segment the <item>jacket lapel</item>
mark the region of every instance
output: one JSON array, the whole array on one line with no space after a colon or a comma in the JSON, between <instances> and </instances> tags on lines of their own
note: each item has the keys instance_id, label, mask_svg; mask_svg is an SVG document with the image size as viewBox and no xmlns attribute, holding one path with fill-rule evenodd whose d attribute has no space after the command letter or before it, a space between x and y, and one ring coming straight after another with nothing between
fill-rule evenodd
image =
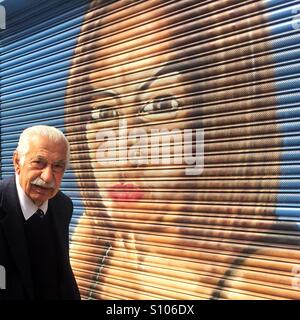
<instances>
[{"instance_id":1,"label":"jacket lapel","mask_svg":"<svg viewBox=\"0 0 300 320\"><path fill-rule=\"evenodd\" d=\"M16 266L21 276L24 286L27 291L29 298L33 299L33 286L30 267L30 264L26 242L24 229L23 216L19 202L17 191L15 183L15 177L13 177L5 182L7 183L5 190L3 191L2 198L0 204L2 208L2 212L5 212L4 217L0 221L3 226L4 233L6 237L9 247L16 264Z\"/></svg>"}]
</instances>

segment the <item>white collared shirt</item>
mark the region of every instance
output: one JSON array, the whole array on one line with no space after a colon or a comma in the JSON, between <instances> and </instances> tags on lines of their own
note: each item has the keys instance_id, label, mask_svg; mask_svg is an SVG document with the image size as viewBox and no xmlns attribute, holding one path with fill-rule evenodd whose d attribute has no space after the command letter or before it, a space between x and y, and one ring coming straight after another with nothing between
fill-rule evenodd
<instances>
[{"instance_id":1,"label":"white collared shirt","mask_svg":"<svg viewBox=\"0 0 300 320\"><path fill-rule=\"evenodd\" d=\"M46 201L39 207L27 196L20 184L19 179L19 175L15 173L17 191L23 215L24 215L25 220L27 220L39 209L40 209L46 214L48 207L48 200Z\"/></svg>"}]
</instances>

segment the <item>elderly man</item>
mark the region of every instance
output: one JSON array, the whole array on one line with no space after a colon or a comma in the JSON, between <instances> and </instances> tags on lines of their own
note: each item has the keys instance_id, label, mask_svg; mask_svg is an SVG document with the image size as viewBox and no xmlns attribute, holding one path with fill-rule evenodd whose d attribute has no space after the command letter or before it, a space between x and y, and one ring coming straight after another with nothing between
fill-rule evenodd
<instances>
[{"instance_id":1,"label":"elderly man","mask_svg":"<svg viewBox=\"0 0 300 320\"><path fill-rule=\"evenodd\" d=\"M13 160L15 171L15 176L0 183L0 265L5 268L5 288L0 289L0 300L24 299L45 300L65 299L69 300L80 299L78 288L72 271L69 259L69 238L68 230L73 208L72 201L59 190L62 178L69 159L69 144L63 133L54 127L44 126L34 126L23 131L20 137L17 149L14 153Z\"/></svg>"}]
</instances>

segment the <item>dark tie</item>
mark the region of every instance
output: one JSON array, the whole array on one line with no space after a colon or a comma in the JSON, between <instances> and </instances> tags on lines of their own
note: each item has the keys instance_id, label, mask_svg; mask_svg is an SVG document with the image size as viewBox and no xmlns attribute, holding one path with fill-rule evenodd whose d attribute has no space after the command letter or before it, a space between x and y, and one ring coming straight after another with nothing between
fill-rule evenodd
<instances>
[{"instance_id":1,"label":"dark tie","mask_svg":"<svg viewBox=\"0 0 300 320\"><path fill-rule=\"evenodd\" d=\"M39 216L41 218L45 217L44 216L44 212L40 209L38 209L35 213L35 215Z\"/></svg>"}]
</instances>

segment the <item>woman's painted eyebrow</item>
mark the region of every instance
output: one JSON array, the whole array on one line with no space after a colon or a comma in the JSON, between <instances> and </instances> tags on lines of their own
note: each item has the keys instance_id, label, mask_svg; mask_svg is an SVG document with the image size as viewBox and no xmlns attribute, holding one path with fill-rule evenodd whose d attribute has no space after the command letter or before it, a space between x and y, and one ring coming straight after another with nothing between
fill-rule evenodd
<instances>
[{"instance_id":1,"label":"woman's painted eyebrow","mask_svg":"<svg viewBox=\"0 0 300 320\"><path fill-rule=\"evenodd\" d=\"M154 75L148 80L143 83L139 89L139 91L144 91L148 89L154 81L158 79L161 75L166 73L167 69L168 68L164 67L161 69Z\"/></svg>"},{"instance_id":2,"label":"woman's painted eyebrow","mask_svg":"<svg viewBox=\"0 0 300 320\"><path fill-rule=\"evenodd\" d=\"M179 76L180 72L175 72L171 70L169 66L164 66L166 67L163 67L154 75L148 80L144 83L143 83L139 89L139 91L144 91L148 89L154 81L155 81L163 75L171 74L170 75L178 74Z\"/></svg>"},{"instance_id":3,"label":"woman's painted eyebrow","mask_svg":"<svg viewBox=\"0 0 300 320\"><path fill-rule=\"evenodd\" d=\"M112 90L105 89L101 88L97 89L93 89L92 94L95 95L101 95L105 97L117 97L118 95L117 93Z\"/></svg>"},{"instance_id":4,"label":"woman's painted eyebrow","mask_svg":"<svg viewBox=\"0 0 300 320\"><path fill-rule=\"evenodd\" d=\"M142 85L139 89L139 91L144 91L148 89L151 85L158 77L159 76L153 76L152 78L148 80L144 83Z\"/></svg>"},{"instance_id":5,"label":"woman's painted eyebrow","mask_svg":"<svg viewBox=\"0 0 300 320\"><path fill-rule=\"evenodd\" d=\"M158 70L157 73L143 83L138 90L138 92L148 90L151 85L156 80L163 75L172 74L180 74L180 72L174 72L172 69L171 71L169 66L165 66ZM117 98L118 98L118 93L112 90L101 88L96 88L98 89L93 88L92 91L92 95L96 95L94 96L100 95L104 97ZM134 99L138 101L138 98Z\"/></svg>"}]
</instances>

